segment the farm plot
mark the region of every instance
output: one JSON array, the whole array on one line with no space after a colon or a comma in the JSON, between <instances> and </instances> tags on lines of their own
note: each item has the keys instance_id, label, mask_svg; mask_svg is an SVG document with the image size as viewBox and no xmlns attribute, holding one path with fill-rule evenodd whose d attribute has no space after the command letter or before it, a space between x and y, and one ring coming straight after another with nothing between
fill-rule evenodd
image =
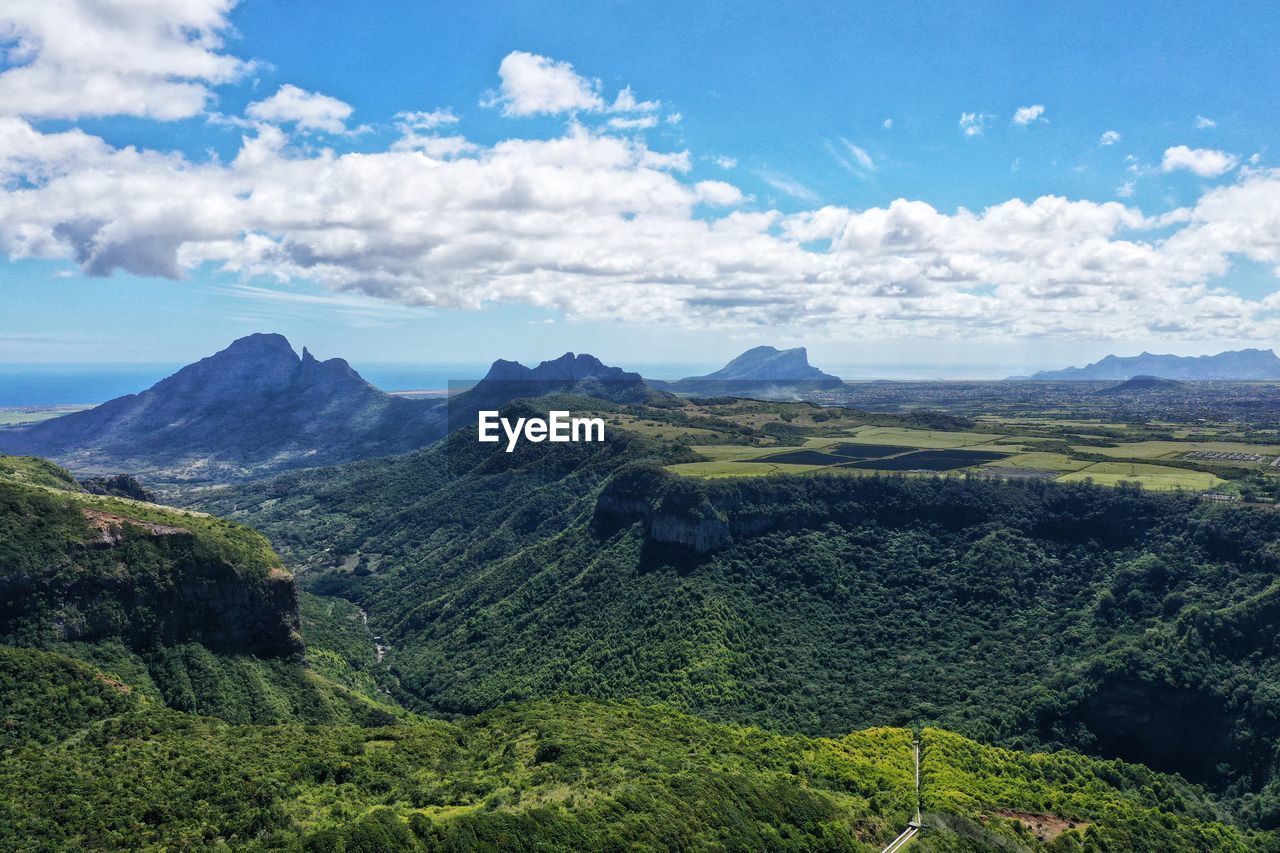
<instances>
[{"instance_id":1,"label":"farm plot","mask_svg":"<svg viewBox=\"0 0 1280 853\"><path fill-rule=\"evenodd\" d=\"M1057 482L1080 482L1088 479L1100 485L1114 486L1122 482L1138 482L1145 488L1156 490L1175 490L1179 489L1202 490L1213 488L1225 482L1212 473L1139 463L1099 462L1077 471L1065 474L1058 478Z\"/></svg>"},{"instance_id":2,"label":"farm plot","mask_svg":"<svg viewBox=\"0 0 1280 853\"><path fill-rule=\"evenodd\" d=\"M848 463L845 467L890 471L905 471L920 470L938 472L954 470L988 463L1003 458L1005 454L992 451L957 449L937 449L933 450L921 450L885 459L874 459Z\"/></svg>"},{"instance_id":3,"label":"farm plot","mask_svg":"<svg viewBox=\"0 0 1280 853\"><path fill-rule=\"evenodd\" d=\"M783 464L814 466L823 466L841 463L849 461L848 457L835 455L812 449L799 449L797 450L752 458L742 458L741 462L756 463Z\"/></svg>"},{"instance_id":4,"label":"farm plot","mask_svg":"<svg viewBox=\"0 0 1280 853\"><path fill-rule=\"evenodd\" d=\"M979 445L1007 438L1005 435L993 433L914 429L908 428L867 426L858 428L851 437L852 443L865 444L893 445L908 448L945 449Z\"/></svg>"}]
</instances>

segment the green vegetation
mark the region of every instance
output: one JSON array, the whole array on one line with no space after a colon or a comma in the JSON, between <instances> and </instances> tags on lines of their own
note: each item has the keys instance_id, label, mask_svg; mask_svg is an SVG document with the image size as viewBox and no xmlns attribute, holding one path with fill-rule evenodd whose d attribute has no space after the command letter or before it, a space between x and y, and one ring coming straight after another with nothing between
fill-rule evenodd
<instances>
[{"instance_id":1,"label":"green vegetation","mask_svg":"<svg viewBox=\"0 0 1280 853\"><path fill-rule=\"evenodd\" d=\"M384 727L235 725L166 710L135 699L129 688L59 655L0 648L0 675L9 694L74 700L56 721L40 721L28 708L2 707L10 738L0 750L0 849L226 849L401 850L809 849L875 851L897 834L916 810L910 731L880 727L831 739L776 735L752 728L710 723L662 708L565 698L508 706L454 723L406 718ZM1142 768L1070 755L1022 755L985 747L943 731L925 731L923 803L937 818L1007 840L1026 839L1000 815L1040 808L1088 824L1074 849L1243 850L1272 840L1231 827L1201 789ZM922 835L923 849L944 849L956 836L940 829Z\"/></svg>"},{"instance_id":2,"label":"green vegetation","mask_svg":"<svg viewBox=\"0 0 1280 853\"><path fill-rule=\"evenodd\" d=\"M1019 748L1067 748L1143 762L1211 786L1258 826L1280 825L1280 783L1275 782L1280 724L1271 687L1280 677L1272 640L1261 629L1279 564L1280 515L1125 488L933 478L804 476L688 480L635 464L646 457L662 463L662 446L616 432L605 444L481 453L467 437L409 456L295 475L222 493L206 505L251 521L273 538L311 591L355 600L390 646L388 690L405 706L433 714L470 715L505 703L569 693L663 703L711 719L828 736L868 725L935 724L983 741ZM1239 612L1237 603L1261 596L1255 609Z\"/></svg>"},{"instance_id":3,"label":"green vegetation","mask_svg":"<svg viewBox=\"0 0 1280 853\"><path fill-rule=\"evenodd\" d=\"M385 723L399 711L369 676L350 664L351 643L309 650L303 667L294 584L263 536L242 525L190 511L84 493L67 472L43 460L0 456L0 641L56 651L93 663L110 684L129 684L132 697L234 722L274 723L291 721ZM335 637L319 614L310 622L324 642ZM73 711L85 703L77 696L66 699ZM7 684L19 684L24 676L10 675Z\"/></svg>"}]
</instances>

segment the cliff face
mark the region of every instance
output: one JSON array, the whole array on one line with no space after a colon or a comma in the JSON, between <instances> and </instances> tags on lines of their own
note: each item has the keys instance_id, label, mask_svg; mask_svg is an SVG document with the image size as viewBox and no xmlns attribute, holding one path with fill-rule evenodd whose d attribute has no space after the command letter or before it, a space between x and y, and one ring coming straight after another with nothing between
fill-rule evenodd
<instances>
[{"instance_id":1,"label":"cliff face","mask_svg":"<svg viewBox=\"0 0 1280 853\"><path fill-rule=\"evenodd\" d=\"M70 491L56 491L0 479L0 602L0 641L21 645L44 645L52 642L118 640L137 651L185 643L198 643L213 652L273 658L294 657L302 653L295 585L256 532L220 520Z\"/></svg>"}]
</instances>

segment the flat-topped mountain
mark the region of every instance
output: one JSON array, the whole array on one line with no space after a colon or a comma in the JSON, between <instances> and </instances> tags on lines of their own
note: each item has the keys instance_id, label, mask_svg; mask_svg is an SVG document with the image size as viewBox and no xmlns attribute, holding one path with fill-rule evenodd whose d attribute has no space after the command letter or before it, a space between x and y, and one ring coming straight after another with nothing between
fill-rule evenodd
<instances>
[{"instance_id":1,"label":"flat-topped mountain","mask_svg":"<svg viewBox=\"0 0 1280 853\"><path fill-rule=\"evenodd\" d=\"M1263 350L1251 348L1195 357L1143 352L1139 356L1125 357L1110 355L1082 368L1072 367L1060 370L1039 371L1030 377L1034 380L1125 380L1140 376L1155 376L1175 380L1280 380L1280 358L1270 349Z\"/></svg>"},{"instance_id":2,"label":"flat-topped mountain","mask_svg":"<svg viewBox=\"0 0 1280 853\"><path fill-rule=\"evenodd\" d=\"M651 383L656 386L680 393L711 394L739 394L802 391L841 387L842 380L809 364L806 347L799 347L783 350L770 346L758 346L746 351L732 360L718 371L703 376L687 377L671 383Z\"/></svg>"},{"instance_id":3,"label":"flat-topped mountain","mask_svg":"<svg viewBox=\"0 0 1280 853\"><path fill-rule=\"evenodd\" d=\"M132 472L153 481L222 481L239 479L296 468L337 463L412 450L444 435L443 411L440 402L391 396L368 383L341 358L318 361L305 347L300 357L280 334L254 334L236 341L222 351L186 367L143 392L114 399L97 407L0 434L0 451L48 456L81 474Z\"/></svg>"}]
</instances>

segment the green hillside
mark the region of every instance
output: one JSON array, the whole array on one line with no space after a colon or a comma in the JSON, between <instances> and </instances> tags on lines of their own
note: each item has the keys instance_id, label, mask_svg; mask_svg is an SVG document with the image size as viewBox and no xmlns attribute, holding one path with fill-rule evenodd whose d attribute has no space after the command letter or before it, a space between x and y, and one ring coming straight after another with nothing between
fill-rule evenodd
<instances>
[{"instance_id":1,"label":"green hillside","mask_svg":"<svg viewBox=\"0 0 1280 853\"><path fill-rule=\"evenodd\" d=\"M660 702L712 719L822 736L874 724L930 724L1014 748L1069 748L1142 762L1213 787L1258 826L1280 826L1280 785L1276 779L1280 721L1273 686L1280 678L1274 627L1280 518L1270 512L1210 505L1189 496L1075 485L883 477L775 477L703 482L679 478L636 464L671 451L658 442L614 432L605 445L522 446L513 454L483 451L461 432L443 445L402 457L298 474L221 493L203 504L266 531L311 590L355 600L390 647L387 659L400 702L429 713L468 715L508 702L570 693Z\"/></svg>"},{"instance_id":2,"label":"green hillside","mask_svg":"<svg viewBox=\"0 0 1280 853\"><path fill-rule=\"evenodd\" d=\"M0 755L0 849L192 849L431 850L775 849L878 850L901 830L916 810L910 731L881 727L830 739L771 734L758 729L711 723L660 708L568 698L514 705L452 723L408 718L386 727L236 725L162 709L134 697L128 688L60 655L0 648L0 678L20 673L21 691L27 697L78 696L77 707L54 725L38 725L13 702L15 683L6 680L0 712L10 736ZM924 804L929 814L920 849L971 849L974 836L1015 850L1040 846L1017 817L1075 824L1047 847L1056 850L1244 850L1272 843L1224 824L1218 808L1197 788L1142 768L1070 755L1023 755L985 747L941 730L924 732Z\"/></svg>"},{"instance_id":3,"label":"green hillside","mask_svg":"<svg viewBox=\"0 0 1280 853\"><path fill-rule=\"evenodd\" d=\"M129 697L235 722L273 723L290 721L386 723L398 712L369 676L356 671L341 654L324 646L304 651L295 583L263 536L244 526L195 512L84 492L67 472L41 459L0 456L0 642L59 652L89 662L105 673L106 682L129 684ZM63 697L59 714L90 706L118 707L120 695L100 686L93 693ZM27 676L16 670L6 676L6 685L21 685ZM321 634L322 618L311 619ZM19 666L11 657L5 667Z\"/></svg>"}]
</instances>

